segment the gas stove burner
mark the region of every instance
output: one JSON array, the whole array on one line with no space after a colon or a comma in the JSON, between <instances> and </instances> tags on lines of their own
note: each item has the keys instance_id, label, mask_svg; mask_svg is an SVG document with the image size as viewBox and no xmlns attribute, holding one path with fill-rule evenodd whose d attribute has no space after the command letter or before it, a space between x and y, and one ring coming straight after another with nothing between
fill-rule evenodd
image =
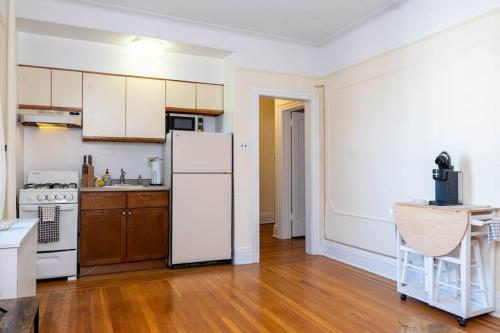
<instances>
[{"instance_id":1,"label":"gas stove burner","mask_svg":"<svg viewBox=\"0 0 500 333\"><path fill-rule=\"evenodd\" d=\"M27 183L29 184L25 184L23 188L26 189L76 189L78 184L74 183L39 183L41 184Z\"/></svg>"}]
</instances>

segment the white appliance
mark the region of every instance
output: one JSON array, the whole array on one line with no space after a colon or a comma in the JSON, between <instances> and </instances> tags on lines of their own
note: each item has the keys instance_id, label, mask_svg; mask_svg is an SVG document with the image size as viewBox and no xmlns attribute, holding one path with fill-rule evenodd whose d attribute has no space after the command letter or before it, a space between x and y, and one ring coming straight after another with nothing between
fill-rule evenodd
<instances>
[{"instance_id":1,"label":"white appliance","mask_svg":"<svg viewBox=\"0 0 500 333\"><path fill-rule=\"evenodd\" d=\"M30 171L28 175L27 184L20 190L19 197L19 212L20 218L38 218L38 207L43 206L59 206L60 211L59 224L59 240L55 242L37 244L37 279L43 279L61 277L76 278L77 272L77 248L78 226L78 171Z\"/></svg>"},{"instance_id":2,"label":"white appliance","mask_svg":"<svg viewBox=\"0 0 500 333\"><path fill-rule=\"evenodd\" d=\"M232 155L233 145L232 134L226 133L194 132L186 131L172 131L168 133L165 148L165 181L170 187L170 229L169 267L200 263L208 263L231 262L233 249L233 224L232 220L233 212L233 160Z\"/></svg>"},{"instance_id":3,"label":"white appliance","mask_svg":"<svg viewBox=\"0 0 500 333\"><path fill-rule=\"evenodd\" d=\"M55 111L53 110L33 110L19 110L19 123L25 126L41 126L46 125L66 127L77 128L81 128L82 120L82 116L80 112Z\"/></svg>"},{"instance_id":4,"label":"white appliance","mask_svg":"<svg viewBox=\"0 0 500 333\"><path fill-rule=\"evenodd\" d=\"M151 185L162 185L163 183L163 165L162 160L160 157L156 157L151 160Z\"/></svg>"}]
</instances>

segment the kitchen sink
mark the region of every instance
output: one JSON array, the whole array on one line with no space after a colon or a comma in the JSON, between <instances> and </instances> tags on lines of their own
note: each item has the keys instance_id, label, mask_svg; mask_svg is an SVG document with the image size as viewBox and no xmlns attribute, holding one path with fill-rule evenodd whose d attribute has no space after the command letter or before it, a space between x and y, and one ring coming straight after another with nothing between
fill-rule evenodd
<instances>
[{"instance_id":1,"label":"kitchen sink","mask_svg":"<svg viewBox=\"0 0 500 333\"><path fill-rule=\"evenodd\" d=\"M114 188L131 189L142 188L145 186L141 185L125 184L115 184L106 186L104 187L108 188Z\"/></svg>"}]
</instances>

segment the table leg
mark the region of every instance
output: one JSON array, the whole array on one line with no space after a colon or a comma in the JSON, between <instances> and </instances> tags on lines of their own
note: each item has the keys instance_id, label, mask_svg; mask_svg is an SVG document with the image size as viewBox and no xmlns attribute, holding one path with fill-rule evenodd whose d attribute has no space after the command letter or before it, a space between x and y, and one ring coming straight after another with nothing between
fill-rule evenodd
<instances>
[{"instance_id":1,"label":"table leg","mask_svg":"<svg viewBox=\"0 0 500 333\"><path fill-rule=\"evenodd\" d=\"M37 307L37 309L34 320L34 333L38 333L39 331L39 307Z\"/></svg>"}]
</instances>

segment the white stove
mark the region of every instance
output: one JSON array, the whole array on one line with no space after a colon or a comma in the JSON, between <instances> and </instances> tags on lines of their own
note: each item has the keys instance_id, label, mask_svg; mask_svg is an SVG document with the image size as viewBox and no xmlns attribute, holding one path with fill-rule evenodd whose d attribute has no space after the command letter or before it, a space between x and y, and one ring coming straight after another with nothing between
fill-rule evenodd
<instances>
[{"instance_id":1,"label":"white stove","mask_svg":"<svg viewBox=\"0 0 500 333\"><path fill-rule=\"evenodd\" d=\"M39 207L52 206L59 206L59 240L45 243L38 243L37 250L38 254L37 263L37 279L42 279L62 277L68 277L68 279L72 279L76 278L77 270L77 248L78 226L78 171L30 171L28 177L26 185L20 190L19 197L19 212L20 218L38 218L39 211Z\"/></svg>"}]
</instances>

